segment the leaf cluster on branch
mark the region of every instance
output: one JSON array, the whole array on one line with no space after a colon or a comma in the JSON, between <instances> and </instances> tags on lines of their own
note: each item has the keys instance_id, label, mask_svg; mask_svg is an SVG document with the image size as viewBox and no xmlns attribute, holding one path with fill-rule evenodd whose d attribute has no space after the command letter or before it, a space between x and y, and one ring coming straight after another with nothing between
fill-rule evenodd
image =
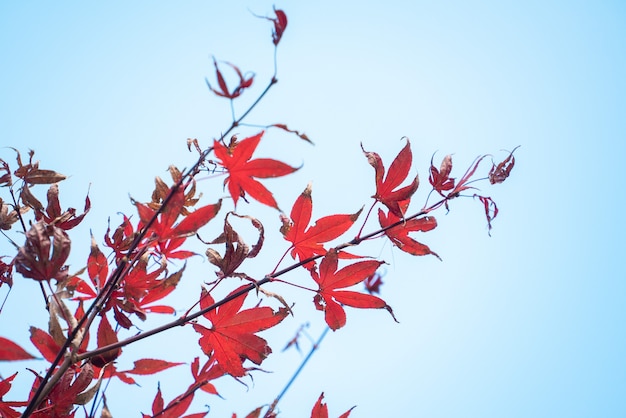
<instances>
[{"instance_id":1,"label":"leaf cluster on branch","mask_svg":"<svg viewBox=\"0 0 626 418\"><path fill-rule=\"evenodd\" d=\"M273 349L259 333L280 324L294 308L280 295L263 289L269 281L294 286L310 293L315 309L321 311L327 326L335 332L347 324L346 308L383 309L395 317L390 305L378 296L382 283L381 260L357 253L358 246L366 240L387 239L400 250L415 256L438 255L412 234L429 232L438 226L433 211L462 196L482 179L494 184L503 182L510 174L515 162L512 152L481 179L477 173L486 156L480 156L457 182L452 175L452 157L446 156L438 169L431 162L429 183L441 199L412 214L407 211L421 182L414 173L411 146L409 139L387 168L379 154L363 149L364 161L374 168L372 205L363 217L363 209L347 214L330 214L311 222L313 202L310 183L293 204L288 215L280 210L276 196L263 184L263 179L287 176L299 169L283 162L254 155L265 134L265 129L243 139L231 134L277 82L276 70L263 91L241 115L236 115L233 102L247 93L254 82L255 74L242 72L235 64L225 63L236 75L236 85L229 84L220 64L214 59L216 83L206 81L212 94L229 100L234 115L229 128L204 149L196 138L186 144L198 152L197 162L185 172L170 166L171 184L157 177L150 201L131 200L138 214L122 216L120 225L106 230L102 247L92 235L89 254L82 269L70 273L68 261L72 248L71 230L84 221L92 205L88 195L81 214L73 208L62 210L59 185L66 177L53 170L40 168L32 150L25 164L19 151L14 149L16 165L0 159L0 185L6 193L0 201L0 228L16 253L0 255L0 287L7 289L20 285L14 274L38 282L47 314L47 327L30 327L31 347L28 351L7 337L0 337L0 361L14 361L36 358L30 353L37 349L45 363L45 374L31 370L33 382L29 394L19 396L10 391L17 372L0 380L0 417L41 417L112 416L105 395L109 383L135 384L139 376L153 375L188 363L190 368L188 387L167 403L159 386L147 417L203 417L209 412L186 413L198 391L218 396L218 378L240 379L256 372ZM124 348L139 341L180 326L198 335L197 357L178 361L150 358L132 359L134 368L118 371L118 360L124 356ZM265 229L261 219L239 212L243 202L255 201L278 211L285 248L274 269L262 276L246 271L246 260L259 256L272 257L264 251ZM189 249L191 240L206 246L205 258L217 268L215 280L205 282L196 298L184 306L171 306L167 299L185 277L186 264L196 253ZM205 194L218 196L223 188L230 197L201 203L197 178L204 172L223 179L221 185L215 181ZM130 330L146 318L184 311L182 316L135 335ZM262 17L273 23L272 40L275 53L287 26L287 15L276 8L273 17ZM230 221L235 218L249 222L259 235L254 245L247 244ZM203 241L197 233L206 225L221 218L224 230L214 240ZM491 198L476 194L484 208L489 230L499 210ZM247 418L275 416L278 399L249 413ZM312 408L311 417L329 417L322 393ZM308 273L309 284L291 283L286 276L295 269ZM305 134L277 122L264 127L276 127L311 142ZM22 230L24 243L17 244L9 236L11 230ZM372 228L370 218L373 208L378 208L378 225ZM360 228L356 236L345 236L357 222ZM273 305L257 297L262 293L277 301ZM45 204L36 197L47 186ZM253 307L243 306L246 299L258 298ZM301 329L288 346L297 346ZM216 289L228 296L217 297ZM352 408L340 416L347 417Z\"/></svg>"}]
</instances>

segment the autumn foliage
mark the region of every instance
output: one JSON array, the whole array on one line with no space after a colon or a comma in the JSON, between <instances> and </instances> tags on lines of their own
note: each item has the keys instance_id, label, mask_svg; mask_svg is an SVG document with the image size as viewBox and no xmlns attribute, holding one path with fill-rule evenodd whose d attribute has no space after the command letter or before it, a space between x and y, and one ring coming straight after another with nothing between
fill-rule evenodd
<instances>
[{"instance_id":1,"label":"autumn foliage","mask_svg":"<svg viewBox=\"0 0 626 418\"><path fill-rule=\"evenodd\" d=\"M262 335L263 331L279 325L295 308L279 294L266 291L263 286L271 281L289 287L289 272L305 272L309 283L296 286L309 294L312 302L331 330L340 330L357 309L384 309L392 322L396 319L390 305L380 297L383 261L358 251L364 240L388 240L401 251L416 256L440 256L427 245L427 233L438 226L433 212L461 197L479 198L489 230L499 211L494 201L477 190L479 183L499 184L508 178L516 162L512 152L482 175L478 174L488 156L479 156L458 180L453 176L452 156L446 155L438 167L431 161L428 182L438 200L411 212L420 181L416 174L410 140L406 139L393 161L384 161L378 153L363 149L363 163L373 166L373 177L364 179L374 191L368 212L356 206L353 213L330 213L313 221L313 186L307 185L286 214L263 179L287 176L299 169L285 162L255 156L256 148L276 127L310 143L308 136L277 122L248 136L231 134L277 81L275 72L264 90L247 111L232 120L229 128L204 147L195 138L186 145L198 153L198 160L185 172L170 166L170 182L157 177L154 190L145 201L132 200L136 213L122 215L118 227L109 226L105 235L74 245L72 229L86 220L92 203L87 195L82 212L61 205L59 184L66 177L54 170L41 168L30 150L27 162L19 150L13 149L14 159L0 159L0 229L4 232L21 231L14 253L0 254L0 288L9 292L12 287L27 285L25 278L37 281L48 316L30 330L30 346L18 345L9 335L0 336L0 361L7 362L40 358L42 373L26 369L0 378L0 417L41 417L108 416L116 412L115 399L105 399L108 384L135 384L145 375L154 375L173 367L190 367L188 380L174 399L164 400L160 387L146 388L155 392L152 404L142 406L143 417L204 417L208 411L188 412L195 396L218 396L220 378L240 379L256 372L273 350L271 345ZM124 347L180 326L197 336L197 356L174 362L161 358L136 358L131 369L118 371L118 360L125 355ZM244 73L236 65L213 59L214 81L206 81L211 93L230 102L246 95L255 81L253 73ZM172 306L168 298L186 276L186 265L204 257L214 268L216 280L204 282L187 306ZM273 233L282 235L284 245L277 254L268 253L263 246L266 233L263 220L242 212L254 210L256 203L275 209L283 226ZM288 25L287 15L275 8L273 17L261 16L271 24L271 41L277 49ZM272 272L249 272L245 262L257 256L276 258L276 266ZM139 334L130 329L150 317L179 312L185 313ZM68 261L75 245L90 249L79 271L69 270ZM321 395L311 393L311 418L325 418L330 415ZM32 374L32 386L28 394L10 390L17 373ZM250 412L246 417L276 417L278 398ZM249 223L258 236L249 244L233 226L233 220ZM217 224L222 233L208 241L200 232L208 223ZM211 174L210 181L197 182L199 175ZM353 226L360 232L347 235ZM204 254L194 251L201 244ZM350 416L352 408L339 416ZM288 344L297 346L297 337Z\"/></svg>"}]
</instances>

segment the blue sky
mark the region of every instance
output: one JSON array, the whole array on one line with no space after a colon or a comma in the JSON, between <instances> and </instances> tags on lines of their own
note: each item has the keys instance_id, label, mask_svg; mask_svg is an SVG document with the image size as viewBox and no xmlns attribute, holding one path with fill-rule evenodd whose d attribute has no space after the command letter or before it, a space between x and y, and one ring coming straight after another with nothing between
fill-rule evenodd
<instances>
[{"instance_id":1,"label":"blue sky","mask_svg":"<svg viewBox=\"0 0 626 418\"><path fill-rule=\"evenodd\" d=\"M306 416L322 390L334 417L356 404L353 417L404 416L446 417L623 416L626 412L626 303L626 286L620 261L624 226L621 215L626 99L626 7L619 1L573 2L418 1L344 2L278 2L290 20L279 50L279 82L247 121L262 124L282 122L307 133L315 143L314 147L278 132L268 132L259 153L304 167L292 177L266 182L286 211L309 182L313 182L314 217L352 212L369 203L374 190L373 172L361 153L359 144L391 161L409 136L422 185L413 202L417 210L428 193L428 162L452 152L458 177L478 154L491 153L503 159L503 151L521 144L511 179L483 191L497 202L501 210L489 238L479 202L468 199L452 203L450 213L438 212L439 228L419 237L444 259L410 257L380 240L368 243L368 250L389 262L382 295L393 308L401 324L395 324L384 311L348 311L348 326L328 337L280 405L285 416ZM260 92L273 67L269 24L249 13L270 14L273 4L259 1L205 2L111 2L102 5L4 2L0 7L0 46L3 56L0 84L0 133L3 147L33 148L43 165L71 176L61 187L61 204L81 208L88 189L94 207L73 239L72 267L81 267L89 250L89 229L101 242L110 216L116 226L119 212L134 213L128 197L149 201L155 175L165 177L167 165L188 166L195 162L184 142L189 136L206 145L231 123L228 103L209 94L203 79L214 77L211 55L257 73L254 92ZM309 294L273 286L296 303L296 317L266 334L276 353L263 366L273 374L257 374L249 387L223 382L218 385L225 400L210 396L197 400L196 410L210 404L211 416L242 415L276 397L303 356L295 352L278 353L300 324L309 322L313 338L323 331L322 316L313 309ZM23 315L18 309L39 294L34 282L19 280L0 318L0 334L28 343L27 325L45 326L45 312L34 303ZM196 354L194 332L184 329L126 350L128 356L157 356L166 345L169 361ZM128 407L148 413L157 381L145 378L141 388L110 387L109 403L114 416L124 416ZM249 269L260 276L271 270L283 250L276 211L245 205L237 209L265 217L268 235L267 257L251 262ZM211 266L197 259L176 299L182 304L195 296L200 283L213 277ZM159 378L167 400L189 383L186 367ZM218 182L203 181L206 204L224 195ZM23 390L32 380L24 370L16 380ZM3 148L0 157L13 162L12 150ZM9 376L15 365L2 364L0 372ZM43 362L28 365L41 371Z\"/></svg>"}]
</instances>

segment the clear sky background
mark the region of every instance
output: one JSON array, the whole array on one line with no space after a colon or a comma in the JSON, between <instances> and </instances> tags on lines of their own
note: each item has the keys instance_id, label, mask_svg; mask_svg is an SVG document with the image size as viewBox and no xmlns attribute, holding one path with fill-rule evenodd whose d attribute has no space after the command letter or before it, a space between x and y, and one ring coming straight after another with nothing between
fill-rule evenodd
<instances>
[{"instance_id":1,"label":"clear sky background","mask_svg":"<svg viewBox=\"0 0 626 418\"><path fill-rule=\"evenodd\" d=\"M330 2L279 2L290 20L279 50L279 82L247 121L254 124L284 123L309 134L315 147L276 131L267 132L258 154L305 166L294 176L266 182L286 212L309 181L313 182L314 218L368 207L374 190L373 172L360 151L359 142L389 163L409 136L414 149L414 170L423 180L412 207L417 211L427 197L429 161L454 152L455 174L459 178L477 154L492 153L499 159L519 144L513 176L503 184L483 189L501 207L490 238L479 202L468 199L453 202L450 213L438 212L439 228L419 237L444 259L410 257L381 240L368 243L367 251L388 261L382 294L401 322L396 325L385 311L349 309L347 327L329 335L279 407L285 417L306 417L322 390L334 417L356 404L352 417L618 417L626 415L626 282L622 263L624 224L622 216L626 120L626 6L621 1L444 1ZM206 145L231 123L228 103L209 94L203 78L214 79L211 55L257 73L257 81L238 109L262 90L273 68L270 23L251 16L271 14L272 3L258 1L114 2L99 5L64 2L3 2L0 6L0 146L35 150L41 165L71 176L61 184L61 205L81 208L88 189L94 208L73 235L72 271L84 265L89 249L89 229L102 244L109 216L114 227L121 220L117 212L134 213L128 197L149 201L155 175L167 178L167 165L190 166L196 158L185 149L188 136ZM199 395L194 410L210 405L211 416L228 418L233 411L241 415L274 399L304 356L295 351L279 352L301 323L310 322L309 332L314 339L324 330L323 316L312 308L311 295L291 288L272 287L296 304L296 316L266 335L276 353L262 366L273 374L256 373L248 387L222 379L216 383L224 399ZM13 337L35 352L28 340L27 325L47 327L37 285L18 279L0 318L0 335ZM119 368L130 367L133 358L157 356L173 361L199 354L193 330L185 328L126 349ZM111 412L117 417L149 412L157 381L146 377L138 388L115 382L108 391ZM238 210L264 217L268 238L265 255L243 270L260 278L271 269L287 246L279 237L277 212L243 204ZM199 284L214 277L212 266L197 257L187 271L187 283L171 301L182 307L197 295ZM167 402L190 383L188 365L158 377ZM223 196L219 179L202 182L205 204ZM0 364L3 377L26 365L42 372L44 362ZM22 369L11 394L24 394L33 378ZM13 162L13 151L2 147L0 157ZM0 254L13 251L4 241ZM307 280L301 271L291 278Z\"/></svg>"}]
</instances>

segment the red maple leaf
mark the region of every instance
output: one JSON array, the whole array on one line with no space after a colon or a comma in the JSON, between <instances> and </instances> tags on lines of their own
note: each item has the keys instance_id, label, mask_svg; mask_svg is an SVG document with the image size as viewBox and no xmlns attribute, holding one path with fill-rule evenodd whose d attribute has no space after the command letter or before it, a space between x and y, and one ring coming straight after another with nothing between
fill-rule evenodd
<instances>
[{"instance_id":1,"label":"red maple leaf","mask_svg":"<svg viewBox=\"0 0 626 418\"><path fill-rule=\"evenodd\" d=\"M85 391L94 378L94 370L89 363L85 363L78 371L72 368L68 369L62 376L50 392L33 413L33 418L45 418L50 417L67 418L74 417L75 410L74 405L83 404L90 401L96 392L91 390ZM31 397L43 380L40 375L36 375L35 382L31 391Z\"/></svg>"},{"instance_id":2,"label":"red maple leaf","mask_svg":"<svg viewBox=\"0 0 626 418\"><path fill-rule=\"evenodd\" d=\"M336 330L344 326L346 322L346 314L341 304L359 308L385 308L393 315L392 311L385 301L375 296L348 290L338 290L358 284L373 274L383 262L372 260L362 261L351 264L337 271L338 259L337 252L333 248L326 253L320 265L319 272L311 271L312 276L319 286L317 293L314 298L316 309L325 311L325 321L332 330Z\"/></svg>"},{"instance_id":3,"label":"red maple leaf","mask_svg":"<svg viewBox=\"0 0 626 418\"><path fill-rule=\"evenodd\" d=\"M167 258L176 258L183 259L195 254L189 251L174 251L184 243L186 238L196 233L198 229L205 225L216 216L220 209L221 205L221 200L216 203L199 208L185 216L178 224L174 225L177 219L183 212L187 212L185 206L185 195L184 191L185 187L181 186L174 192L168 204L164 206L161 212L156 219L151 225L147 235L149 239L155 238L158 253ZM134 202L139 214L142 223L147 224L154 216L157 211L146 204ZM153 237L149 236L153 233Z\"/></svg>"},{"instance_id":4,"label":"red maple leaf","mask_svg":"<svg viewBox=\"0 0 626 418\"><path fill-rule=\"evenodd\" d=\"M396 223L400 224L384 231L385 233L392 242L396 246L403 251L413 255L424 255L431 254L439 258L441 258L427 246L419 242L408 236L408 232L420 231L425 232L434 229L437 225L436 219L432 216L428 216L420 218L412 219L405 221L390 212L385 214L380 208L378 214L380 224L382 228L387 228Z\"/></svg>"},{"instance_id":5,"label":"red maple leaf","mask_svg":"<svg viewBox=\"0 0 626 418\"><path fill-rule=\"evenodd\" d=\"M233 137L230 144L226 146L218 141L214 141L214 151L222 166L227 170L229 175L224 182L227 186L235 205L240 197L246 200L246 193L261 203L278 209L278 205L270 191L254 178L267 178L280 177L294 172L298 169L281 162L271 159L257 159L251 160L252 155L256 149L265 131L261 132L251 137L246 138L240 141Z\"/></svg>"},{"instance_id":6,"label":"red maple leaf","mask_svg":"<svg viewBox=\"0 0 626 418\"><path fill-rule=\"evenodd\" d=\"M4 401L3 398L8 392L11 388L13 379L17 376L17 372L5 379L0 379L0 417L11 418L17 418L21 416L21 413L12 408L27 406L29 402L13 401Z\"/></svg>"},{"instance_id":7,"label":"red maple leaf","mask_svg":"<svg viewBox=\"0 0 626 418\"><path fill-rule=\"evenodd\" d=\"M186 393L175 398L165 406L161 391L159 386L152 404L152 415L142 414L143 418L157 417L162 418L201 418L206 416L209 412L190 414L183 416L183 413L185 413L193 400L193 393Z\"/></svg>"},{"instance_id":8,"label":"red maple leaf","mask_svg":"<svg viewBox=\"0 0 626 418\"><path fill-rule=\"evenodd\" d=\"M433 162L433 158L431 158L431 163L429 181L430 183L437 192L443 196L444 196L443 192L448 191L454 188L455 183L455 179L449 177L450 173L452 169L452 159L451 155L446 155L442 161L439 171L434 165Z\"/></svg>"},{"instance_id":9,"label":"red maple leaf","mask_svg":"<svg viewBox=\"0 0 626 418\"><path fill-rule=\"evenodd\" d=\"M10 340L2 337L0 337L0 361L11 361L32 359L36 358L27 352L17 344Z\"/></svg>"},{"instance_id":10,"label":"red maple leaf","mask_svg":"<svg viewBox=\"0 0 626 418\"><path fill-rule=\"evenodd\" d=\"M227 98L231 100L241 95L244 90L252 85L254 77L254 75L250 75L244 76L239 68L231 63L224 62L235 71L239 79L239 84L234 88L232 92L229 90L225 80L218 66L217 61L213 57L214 64L216 71L216 75L218 82L219 90L213 88L207 79L205 79L207 85L212 92L218 96Z\"/></svg>"},{"instance_id":11,"label":"red maple leaf","mask_svg":"<svg viewBox=\"0 0 626 418\"><path fill-rule=\"evenodd\" d=\"M290 220L281 214L281 218L283 225L280 229L283 235L284 239L292 243L291 250L291 254L293 258L303 261L317 255L321 255L326 254L326 250L322 244L338 237L345 233L359 217L361 210L353 214L342 214L326 216L317 220L314 225L309 227L312 211L311 185L309 184L303 192L296 200L292 208L290 215ZM304 265L308 269L315 268L315 262L310 262Z\"/></svg>"},{"instance_id":12,"label":"red maple leaf","mask_svg":"<svg viewBox=\"0 0 626 418\"><path fill-rule=\"evenodd\" d=\"M276 16L275 18L266 17L262 16L256 16L259 17L264 18L274 23L274 29L272 35L273 45L277 46L281 39L284 31L286 28L288 22L286 14L282 10L274 8L274 12Z\"/></svg>"},{"instance_id":13,"label":"red maple leaf","mask_svg":"<svg viewBox=\"0 0 626 418\"><path fill-rule=\"evenodd\" d=\"M243 366L243 361L247 359L258 365L272 352L271 348L267 345L267 341L254 334L260 331L273 327L282 321L288 314L287 309L281 307L278 311L274 311L269 307L257 307L240 310L246 297L242 295L202 315L212 323L210 329L200 324L193 324L194 329L201 334L199 343L203 351L209 356L213 356L225 372L235 377L245 376L246 371ZM215 301L209 293L203 290L200 302L201 309L205 309L213 305ZM231 295L237 292L240 288L232 292Z\"/></svg>"},{"instance_id":14,"label":"red maple leaf","mask_svg":"<svg viewBox=\"0 0 626 418\"><path fill-rule=\"evenodd\" d=\"M191 365L191 371L194 381L188 390L192 390L194 388L198 388L207 393L219 395L214 385L210 382L224 375L225 373L221 366L216 361L213 357L209 357L204 365L200 368L199 358L195 357Z\"/></svg>"},{"instance_id":15,"label":"red maple leaf","mask_svg":"<svg viewBox=\"0 0 626 418\"><path fill-rule=\"evenodd\" d=\"M385 177L385 168L380 157L377 153L365 151L361 145L363 151L369 162L375 169L376 192L372 197L383 204L388 207L391 212L400 217L404 217L405 212L409 205L411 196L415 193L419 185L419 179L417 175L409 185L394 191L408 176L412 163L412 153L410 147L410 143L407 137L407 143L394 160Z\"/></svg>"},{"instance_id":16,"label":"red maple leaf","mask_svg":"<svg viewBox=\"0 0 626 418\"><path fill-rule=\"evenodd\" d=\"M376 272L365 279L363 283L364 283L366 291L371 294L377 293L378 295L380 292L380 287L383 283L382 278L383 274Z\"/></svg>"},{"instance_id":17,"label":"red maple leaf","mask_svg":"<svg viewBox=\"0 0 626 418\"><path fill-rule=\"evenodd\" d=\"M323 391L319 397L312 410L311 414L311 418L328 418L328 409L327 404L322 402L324 395ZM352 407L346 412L339 416L339 418L347 418L355 407Z\"/></svg>"}]
</instances>

